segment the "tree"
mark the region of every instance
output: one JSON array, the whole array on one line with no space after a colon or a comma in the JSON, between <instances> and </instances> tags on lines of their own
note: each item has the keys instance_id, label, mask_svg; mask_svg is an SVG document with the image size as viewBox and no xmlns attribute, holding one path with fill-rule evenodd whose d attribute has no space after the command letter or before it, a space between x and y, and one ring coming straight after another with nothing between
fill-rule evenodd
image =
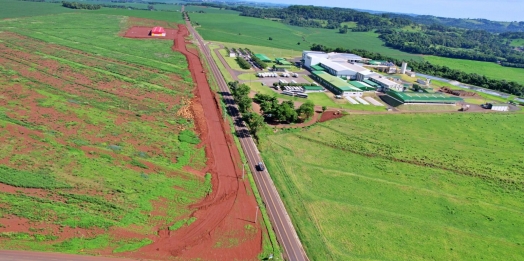
<instances>
[{"instance_id":1,"label":"tree","mask_svg":"<svg viewBox=\"0 0 524 261\"><path fill-rule=\"evenodd\" d=\"M326 106L322 106L322 112L324 112L328 109L327 108Z\"/></svg>"},{"instance_id":2,"label":"tree","mask_svg":"<svg viewBox=\"0 0 524 261\"><path fill-rule=\"evenodd\" d=\"M269 40L273 40L273 38L271 37L269 37Z\"/></svg>"},{"instance_id":3,"label":"tree","mask_svg":"<svg viewBox=\"0 0 524 261\"><path fill-rule=\"evenodd\" d=\"M299 115L303 115L304 117L304 119L306 119L314 115L314 104L312 101L308 100L300 106L297 110L297 114Z\"/></svg>"},{"instance_id":4,"label":"tree","mask_svg":"<svg viewBox=\"0 0 524 261\"><path fill-rule=\"evenodd\" d=\"M293 102L291 101L286 101L281 104L274 110L275 112L275 119L282 122L294 122L297 120L298 116L297 112L295 111Z\"/></svg>"},{"instance_id":5,"label":"tree","mask_svg":"<svg viewBox=\"0 0 524 261\"><path fill-rule=\"evenodd\" d=\"M250 132L251 134L256 136L258 131L262 128L264 127L265 121L264 123L264 119L261 115L254 113L248 113L244 118L250 130Z\"/></svg>"},{"instance_id":6,"label":"tree","mask_svg":"<svg viewBox=\"0 0 524 261\"><path fill-rule=\"evenodd\" d=\"M297 45L300 45L302 43L298 42L297 41Z\"/></svg>"}]
</instances>

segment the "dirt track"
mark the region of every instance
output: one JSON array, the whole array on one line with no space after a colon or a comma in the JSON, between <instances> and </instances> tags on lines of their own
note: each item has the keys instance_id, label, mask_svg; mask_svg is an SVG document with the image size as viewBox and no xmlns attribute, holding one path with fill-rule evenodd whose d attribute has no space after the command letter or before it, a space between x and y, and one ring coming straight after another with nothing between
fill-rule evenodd
<instances>
[{"instance_id":1,"label":"dirt track","mask_svg":"<svg viewBox=\"0 0 524 261\"><path fill-rule=\"evenodd\" d=\"M209 85L196 49L189 49L185 40L189 33L185 26L179 25L178 32L174 43L173 50L180 52L186 56L192 76L197 86L196 96L202 106L204 117L196 117L196 125L203 141L206 145L207 165L212 176L213 192L201 202L193 206L197 210L191 215L198 219L190 226L182 228L172 233L165 231L159 231L161 238L152 244L140 250L150 257L152 253L157 253L156 257L165 258L172 256L187 258L201 258L205 260L255 260L262 249L262 233L266 233L260 225L254 223L257 205L250 187L238 179L242 174L240 169L241 163L240 157L233 141L229 127L222 119L216 96L212 92ZM256 230L245 230L250 226ZM222 241L227 242L225 248Z\"/></svg>"}]
</instances>

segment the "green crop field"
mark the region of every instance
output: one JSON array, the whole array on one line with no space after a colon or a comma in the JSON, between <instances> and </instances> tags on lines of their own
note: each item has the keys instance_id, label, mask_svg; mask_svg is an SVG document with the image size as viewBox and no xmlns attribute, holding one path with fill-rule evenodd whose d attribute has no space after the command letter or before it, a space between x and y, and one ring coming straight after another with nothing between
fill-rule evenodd
<instances>
[{"instance_id":1,"label":"green crop field","mask_svg":"<svg viewBox=\"0 0 524 261\"><path fill-rule=\"evenodd\" d=\"M425 56L424 59L432 63L437 65L446 66L450 68L460 70L469 73L474 73L485 76L489 78L502 80L513 81L518 82L516 83L524 84L524 69L520 68L503 67L494 63L459 59L448 58L433 56Z\"/></svg>"},{"instance_id":2,"label":"green crop field","mask_svg":"<svg viewBox=\"0 0 524 261\"><path fill-rule=\"evenodd\" d=\"M378 34L368 32L364 33L355 33L341 34L336 30L332 30L316 28L306 28L286 25L278 22L256 18L239 16L237 12L216 9L214 12L198 13L190 13L191 22L201 24L197 29L204 39L212 41L243 44L255 46L262 46L287 50L293 50L300 51L309 49L312 43L322 44L331 47L358 48L381 53L395 58L420 60L421 56L406 53L385 47L380 39L378 39ZM268 40L270 36L274 40Z\"/></svg>"},{"instance_id":3,"label":"green crop field","mask_svg":"<svg viewBox=\"0 0 524 261\"><path fill-rule=\"evenodd\" d=\"M55 3L49 3L31 2L12 0L2 0L0 4L0 19L21 17L46 15L63 13L70 12L68 13L77 12L81 11L77 10L62 7L61 4Z\"/></svg>"},{"instance_id":4,"label":"green crop field","mask_svg":"<svg viewBox=\"0 0 524 261\"><path fill-rule=\"evenodd\" d=\"M311 260L524 260L524 174L523 129L517 127L524 119L524 114L464 114L353 115L316 125L305 130L273 134L263 138L261 149L262 155L288 210Z\"/></svg>"},{"instance_id":5,"label":"green crop field","mask_svg":"<svg viewBox=\"0 0 524 261\"><path fill-rule=\"evenodd\" d=\"M192 96L194 86L184 56L171 50L172 40L140 39L126 39L118 35L133 22L129 17L102 14L105 10L82 12L0 20L0 173L0 245L2 249L18 249L93 254L103 251L116 253L136 250L157 238L159 229L165 229L188 217L193 210L190 206L205 196L211 188L211 180L185 172L184 167L202 169L206 162L205 150L196 146L200 142L193 131L194 124L190 117L178 114ZM165 26L177 26L171 22L152 21ZM123 13L127 10L110 10Z\"/></svg>"}]
</instances>

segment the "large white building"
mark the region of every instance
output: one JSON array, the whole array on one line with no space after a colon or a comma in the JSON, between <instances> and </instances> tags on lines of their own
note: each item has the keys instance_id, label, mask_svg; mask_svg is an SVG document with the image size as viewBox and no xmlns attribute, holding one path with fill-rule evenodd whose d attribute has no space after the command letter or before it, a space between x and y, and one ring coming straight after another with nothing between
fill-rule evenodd
<instances>
[{"instance_id":1,"label":"large white building","mask_svg":"<svg viewBox=\"0 0 524 261\"><path fill-rule=\"evenodd\" d=\"M302 59L305 67L312 70L316 70L320 67L331 75L352 80L361 80L367 79L374 75L378 75L365 68L355 63L362 61L362 57L353 54L335 53L327 53L315 51L303 51Z\"/></svg>"},{"instance_id":2,"label":"large white building","mask_svg":"<svg viewBox=\"0 0 524 261\"><path fill-rule=\"evenodd\" d=\"M403 85L399 83L392 81L383 76L377 75L371 77L368 79L380 85L382 89L383 92L386 92L390 90L401 91L403 91Z\"/></svg>"}]
</instances>

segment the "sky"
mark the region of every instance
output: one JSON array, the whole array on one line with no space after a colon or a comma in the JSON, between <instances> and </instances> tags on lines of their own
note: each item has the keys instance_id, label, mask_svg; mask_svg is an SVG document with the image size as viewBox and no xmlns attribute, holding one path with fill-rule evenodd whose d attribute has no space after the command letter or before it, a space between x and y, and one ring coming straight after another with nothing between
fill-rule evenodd
<instances>
[{"instance_id":1,"label":"sky","mask_svg":"<svg viewBox=\"0 0 524 261\"><path fill-rule=\"evenodd\" d=\"M524 21L524 0L403 0L399 1L391 0L358 0L354 1L348 0L331 0L327 1L311 0L253 0L251 1L290 4L311 5L353 8L389 12L408 13L457 18L483 18L498 21Z\"/></svg>"}]
</instances>

